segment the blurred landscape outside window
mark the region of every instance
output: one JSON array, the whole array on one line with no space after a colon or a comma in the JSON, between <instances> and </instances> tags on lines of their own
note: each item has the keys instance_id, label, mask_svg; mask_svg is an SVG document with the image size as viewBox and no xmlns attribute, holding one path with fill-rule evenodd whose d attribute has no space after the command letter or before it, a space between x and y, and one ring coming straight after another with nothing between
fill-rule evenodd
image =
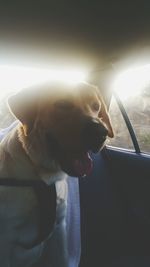
<instances>
[{"instance_id":1,"label":"blurred landscape outside window","mask_svg":"<svg viewBox=\"0 0 150 267\"><path fill-rule=\"evenodd\" d=\"M7 105L7 101L9 94L5 95L1 100L0 98L0 130L7 127L14 121L15 121L15 118L14 117L9 110L8 106Z\"/></svg>"},{"instance_id":2,"label":"blurred landscape outside window","mask_svg":"<svg viewBox=\"0 0 150 267\"><path fill-rule=\"evenodd\" d=\"M134 95L122 100L123 104L125 108L132 125L136 135L140 148L141 152L146 153L150 153L150 84L149 84L141 90L139 94L134 96ZM134 149L133 146L132 141L125 123L120 110L114 98L112 98L109 111L110 113L111 119L115 134L115 137L111 140L110 140L108 144L112 146L128 149Z\"/></svg>"}]
</instances>

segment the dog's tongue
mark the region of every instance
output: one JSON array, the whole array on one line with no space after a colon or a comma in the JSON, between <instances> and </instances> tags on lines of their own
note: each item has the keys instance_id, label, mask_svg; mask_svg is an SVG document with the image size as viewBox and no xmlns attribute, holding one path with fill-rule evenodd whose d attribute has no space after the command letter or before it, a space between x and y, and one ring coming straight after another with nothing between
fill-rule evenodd
<instances>
[{"instance_id":1,"label":"dog's tongue","mask_svg":"<svg viewBox=\"0 0 150 267\"><path fill-rule=\"evenodd\" d=\"M73 163L73 167L75 172L77 175L77 176L81 177L89 175L91 173L93 165L92 159L90 157L89 153L85 153L80 159L76 159Z\"/></svg>"}]
</instances>

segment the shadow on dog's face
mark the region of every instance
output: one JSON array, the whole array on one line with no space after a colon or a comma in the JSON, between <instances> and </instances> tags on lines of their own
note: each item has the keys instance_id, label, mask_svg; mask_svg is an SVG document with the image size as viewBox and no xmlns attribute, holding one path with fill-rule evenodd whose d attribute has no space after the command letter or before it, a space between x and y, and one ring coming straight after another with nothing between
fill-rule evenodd
<instances>
[{"instance_id":1,"label":"shadow on dog's face","mask_svg":"<svg viewBox=\"0 0 150 267\"><path fill-rule=\"evenodd\" d=\"M36 157L36 153L40 153L41 162L37 163L39 164L45 160L45 162L49 161L53 159L58 162L62 170L70 175L82 177L89 174L92 169L92 161L89 155L90 150L95 153L102 148L107 137L113 137L113 132L108 114L104 103L97 88L87 84L83 83L76 85L71 85L49 84L47 83L38 87L29 89L23 90L9 98L8 102L11 112L22 122L22 133L24 142L31 144L27 146L34 151L28 151Z\"/></svg>"}]
</instances>

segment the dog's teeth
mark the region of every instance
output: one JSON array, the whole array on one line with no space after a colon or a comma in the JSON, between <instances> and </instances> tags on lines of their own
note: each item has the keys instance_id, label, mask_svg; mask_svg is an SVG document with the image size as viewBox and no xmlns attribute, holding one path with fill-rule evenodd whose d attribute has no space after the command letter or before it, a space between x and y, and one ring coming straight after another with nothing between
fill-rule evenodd
<instances>
[{"instance_id":1,"label":"dog's teeth","mask_svg":"<svg viewBox=\"0 0 150 267\"><path fill-rule=\"evenodd\" d=\"M73 167L74 167L74 171L76 172L78 176L83 177L89 175L91 173L93 165L92 160L89 154L90 153L85 153L80 159L76 159L74 162Z\"/></svg>"}]
</instances>

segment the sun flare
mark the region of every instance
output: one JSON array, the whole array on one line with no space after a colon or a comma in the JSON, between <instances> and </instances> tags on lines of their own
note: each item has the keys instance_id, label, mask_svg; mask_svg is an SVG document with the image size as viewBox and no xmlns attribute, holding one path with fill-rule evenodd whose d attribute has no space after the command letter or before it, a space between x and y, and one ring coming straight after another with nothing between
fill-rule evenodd
<instances>
[{"instance_id":1,"label":"sun flare","mask_svg":"<svg viewBox=\"0 0 150 267\"><path fill-rule=\"evenodd\" d=\"M150 64L139 67L128 69L128 70L120 74L116 79L113 85L113 88L117 93L122 100L125 100L131 97L135 97L141 93L143 89L144 88L150 84Z\"/></svg>"},{"instance_id":2,"label":"sun flare","mask_svg":"<svg viewBox=\"0 0 150 267\"><path fill-rule=\"evenodd\" d=\"M85 80L85 74L83 71L72 69L42 69L30 68L18 66L0 65L0 100L11 92L30 86L34 84L37 84L43 81L49 80L51 81L55 80L57 81L58 80L66 82L77 83L81 81Z\"/></svg>"}]
</instances>

